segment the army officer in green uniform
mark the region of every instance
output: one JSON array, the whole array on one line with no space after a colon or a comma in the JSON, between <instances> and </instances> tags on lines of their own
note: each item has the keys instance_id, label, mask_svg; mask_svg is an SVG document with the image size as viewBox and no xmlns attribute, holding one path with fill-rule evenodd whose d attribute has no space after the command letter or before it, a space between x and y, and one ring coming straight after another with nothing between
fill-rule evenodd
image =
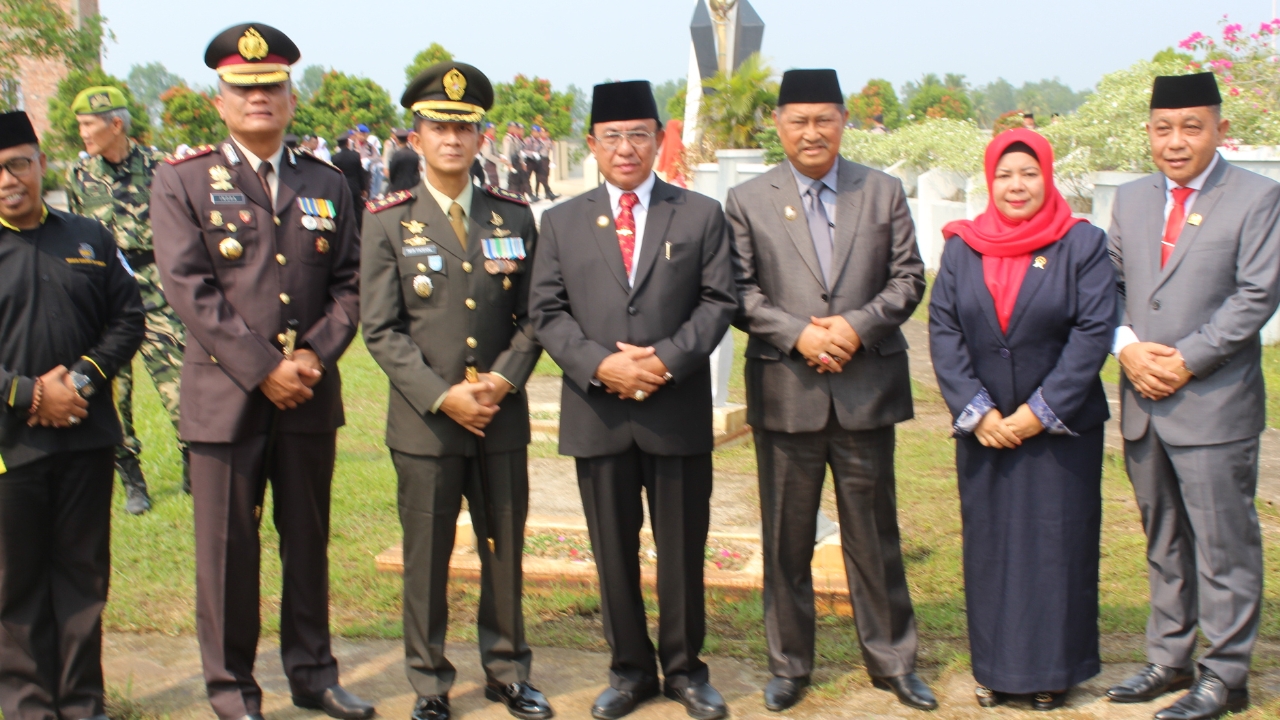
<instances>
[{"instance_id":1,"label":"army officer in green uniform","mask_svg":"<svg viewBox=\"0 0 1280 720\"><path fill-rule=\"evenodd\" d=\"M179 389L185 339L185 328L164 298L159 273L155 265L150 214L150 193L153 173L165 156L160 151L141 146L130 138L131 120L124 93L114 86L88 87L77 96L72 105L88 157L78 161L68 169L67 198L71 212L98 220L110 230L139 285L147 317L145 339L141 348L142 358L176 430L179 422ZM151 507L146 484L139 462L142 447L134 428L132 405L133 387L131 363L122 365L114 381L115 399L125 440L116 449L115 465L126 492L126 507L131 514L142 514ZM189 487L187 446L181 442L185 487Z\"/></svg>"},{"instance_id":2,"label":"army officer in green uniform","mask_svg":"<svg viewBox=\"0 0 1280 720\"><path fill-rule=\"evenodd\" d=\"M531 211L524 202L496 188L477 189L468 174L482 137L479 124L494 101L490 81L475 67L450 61L424 70L406 89L401 103L416 116L409 142L426 161L426 173L420 185L368 204L362 232L361 315L366 346L391 380L387 437L399 482L398 501L404 535L404 625L407 674L418 696L412 720L444 720L451 716L447 697L456 673L444 654L447 613L446 583L461 499L466 496L479 537L492 537L495 544L477 543L482 565L478 637L489 700L504 702L513 716L528 719L550 718L553 713L544 696L528 683L532 655L523 635L521 554L528 500L526 449L530 436L527 401L522 389L540 354L526 311L536 232Z\"/></svg>"}]
</instances>

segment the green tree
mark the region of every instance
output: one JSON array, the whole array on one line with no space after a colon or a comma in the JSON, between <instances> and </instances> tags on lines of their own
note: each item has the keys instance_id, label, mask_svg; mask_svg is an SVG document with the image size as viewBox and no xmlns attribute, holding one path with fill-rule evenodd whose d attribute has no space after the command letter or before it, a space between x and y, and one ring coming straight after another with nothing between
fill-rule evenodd
<instances>
[{"instance_id":1,"label":"green tree","mask_svg":"<svg viewBox=\"0 0 1280 720\"><path fill-rule=\"evenodd\" d=\"M294 88L300 102L305 102L311 100L319 89L323 81L325 73L323 66L313 64L304 68L301 74L294 83Z\"/></svg>"},{"instance_id":2,"label":"green tree","mask_svg":"<svg viewBox=\"0 0 1280 720\"><path fill-rule=\"evenodd\" d=\"M182 78L170 72L159 61L143 65L136 64L132 66L127 77L127 82L137 98L147 109L150 121L153 127L161 126L164 107L160 97L172 87L184 84Z\"/></svg>"},{"instance_id":3,"label":"green tree","mask_svg":"<svg viewBox=\"0 0 1280 720\"><path fill-rule=\"evenodd\" d=\"M938 84L924 86L915 93L908 106L909 115L918 122L925 118L945 118L955 120L965 120L973 117L973 104L967 93L957 88L951 88Z\"/></svg>"},{"instance_id":4,"label":"green tree","mask_svg":"<svg viewBox=\"0 0 1280 720\"><path fill-rule=\"evenodd\" d=\"M26 58L36 60L63 60L67 67L86 72L99 67L101 45L105 30L103 18L97 15L80 18L79 24L56 0L0 0L0 27L5 29L0 35L0 110L9 110L17 107L20 97L19 59Z\"/></svg>"},{"instance_id":5,"label":"green tree","mask_svg":"<svg viewBox=\"0 0 1280 720\"><path fill-rule=\"evenodd\" d=\"M758 148L757 136L771 124L771 115L777 105L778 85L773 79L773 71L756 53L743 62L736 71L729 75L719 72L704 83L704 94L700 110L700 121L704 140L716 148Z\"/></svg>"},{"instance_id":6,"label":"green tree","mask_svg":"<svg viewBox=\"0 0 1280 720\"><path fill-rule=\"evenodd\" d=\"M183 84L169 88L161 97L163 108L162 116L163 122L159 145L170 152L183 143L192 147L218 142L228 134L227 129L208 94L192 90Z\"/></svg>"},{"instance_id":7,"label":"green tree","mask_svg":"<svg viewBox=\"0 0 1280 720\"><path fill-rule=\"evenodd\" d=\"M310 100L299 104L289 131L299 135L314 135L331 140L360 124L368 126L371 132L381 138L388 137L398 116L386 90L370 79L353 76L336 71L331 71L325 74L320 86Z\"/></svg>"},{"instance_id":8,"label":"green tree","mask_svg":"<svg viewBox=\"0 0 1280 720\"><path fill-rule=\"evenodd\" d=\"M130 137L144 144L149 139L150 124L147 110L131 91L127 83L106 73L100 67L94 66L86 70L72 70L57 86L56 93L49 101L49 118L50 129L47 137L42 139L42 146L55 159L70 159L75 157L83 147L79 134L77 117L71 110L71 105L78 94L87 87L108 85L120 88L126 97L131 120Z\"/></svg>"},{"instance_id":9,"label":"green tree","mask_svg":"<svg viewBox=\"0 0 1280 720\"><path fill-rule=\"evenodd\" d=\"M897 129L905 121L903 108L891 83L882 79L871 79L859 93L850 95L847 104L850 115L864 128L869 128L873 125L872 118L877 114L882 115L885 126L890 130Z\"/></svg>"},{"instance_id":10,"label":"green tree","mask_svg":"<svg viewBox=\"0 0 1280 720\"><path fill-rule=\"evenodd\" d=\"M671 79L654 86L653 93L658 107L661 120L664 124L672 118L683 120L684 108L684 102L686 94L687 80L683 79ZM672 111L678 109L678 113Z\"/></svg>"},{"instance_id":11,"label":"green tree","mask_svg":"<svg viewBox=\"0 0 1280 720\"><path fill-rule=\"evenodd\" d=\"M424 70L438 63L451 61L455 58L452 53L438 43L433 42L426 48L418 53L405 68L406 85L412 82L415 77Z\"/></svg>"},{"instance_id":12,"label":"green tree","mask_svg":"<svg viewBox=\"0 0 1280 720\"><path fill-rule=\"evenodd\" d=\"M536 124L546 128L553 138L562 138L572 134L574 126L574 111L579 98L574 87L570 92L553 91L549 80L521 75L517 75L511 83L495 83L495 104L488 114L489 121L494 123L500 135L505 135L505 124L511 121L519 121L527 127Z\"/></svg>"}]
</instances>

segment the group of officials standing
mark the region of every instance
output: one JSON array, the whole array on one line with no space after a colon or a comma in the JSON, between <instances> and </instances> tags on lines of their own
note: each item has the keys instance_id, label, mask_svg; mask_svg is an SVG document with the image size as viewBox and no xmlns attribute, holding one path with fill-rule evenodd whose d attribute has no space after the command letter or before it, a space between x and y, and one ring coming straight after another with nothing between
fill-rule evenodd
<instances>
[{"instance_id":1,"label":"group of officials standing","mask_svg":"<svg viewBox=\"0 0 1280 720\"><path fill-rule=\"evenodd\" d=\"M918 637L900 549L894 474L894 425L913 416L903 324L921 301L926 281L902 185L888 175L838 157L847 114L834 70L790 70L783 77L775 120L787 162L730 192L726 205L660 181L652 170L664 138L650 84L639 80L595 86L587 139L605 184L544 213L539 229L523 196L470 182L494 88L478 68L448 61L422 71L401 97L415 122L406 142L423 158L422 182L369 203L361 221L341 171L282 142L296 105L289 74L301 52L280 30L254 22L229 28L211 41L204 60L220 77L216 103L230 137L158 166L149 185L153 251L124 230L46 208L39 194L45 159L24 113L0 115L0 385L7 407L0 443L0 709L12 720L99 718L103 711L100 614L107 595L112 448L122 441L108 386L146 337L157 354L185 346L178 427L189 452L197 551L197 625L208 698L221 720L261 719L263 694L253 675L259 628L259 525L269 485L284 564L280 646L294 704L347 720L365 720L375 709L342 687L329 641L327 539L337 428L344 424L338 361L358 329L390 381L387 428L404 534L404 636L416 720L447 720L455 670L445 656L448 565L463 497L472 509L482 567L478 636L487 697L525 720L553 717L547 698L529 683L532 655L523 632L521 559L528 502L526 382L543 348L564 370L559 451L573 457L599 576L604 632L612 653L608 687L592 705L593 717L614 720L662 693L702 720L728 714L700 656L705 634L703 571L713 477L710 355L732 322L748 333L746 380L759 469L769 670L765 707L782 712L800 700L813 672L815 620L810 564L824 474L833 473L849 588L867 674L906 705L929 711L938 702L915 671ZM1096 672L1097 528L1087 481L1100 473L1101 410L1088 411L1112 328L1123 369L1125 452L1149 536L1153 607L1147 669L1110 692L1113 702L1140 701L1195 683L1159 720L1200 720L1246 706L1249 657L1257 630L1262 558L1253 495L1262 417L1258 330L1275 309L1280 272L1277 185L1233 168L1215 152L1227 125L1202 78L1154 94L1151 134L1159 174L1121 189L1110 248L1122 303L1097 230L1080 230L1051 183L1052 152L1036 133L998 138L987 154L993 206L973 224L954 227L934 300L934 330L953 352L935 362L955 418L969 580L993 563L1018 579L1018 564L1084 544L1063 567L1068 599L1052 581L1023 585L1026 607L1075 608L1046 625L1008 625L970 600L973 638L980 704L1032 690L1038 710L1059 707L1069 687ZM1040 535L1017 514L1037 498L993 512L986 504L1007 488L971 489L1008 475L1003 459L1084 477L1078 528ZM147 160L120 137L119 98L101 87L86 95L81 134L101 144L99 173L124 180ZM638 555L646 501L656 547L659 621L656 648L648 632ZM1038 345L1014 333L1029 312L1067 372L1024 348ZM111 183L88 184L76 207L101 218ZM1019 556L987 531L1008 526L1039 540ZM1193 671L1197 627L1212 644ZM1028 311L1036 292L1067 300Z\"/></svg>"}]
</instances>

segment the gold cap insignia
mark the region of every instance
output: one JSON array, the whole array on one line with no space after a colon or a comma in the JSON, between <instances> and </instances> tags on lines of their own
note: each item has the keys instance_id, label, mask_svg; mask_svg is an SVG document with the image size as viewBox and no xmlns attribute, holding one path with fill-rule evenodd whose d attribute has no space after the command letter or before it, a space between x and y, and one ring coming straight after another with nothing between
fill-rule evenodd
<instances>
[{"instance_id":1,"label":"gold cap insignia","mask_svg":"<svg viewBox=\"0 0 1280 720\"><path fill-rule=\"evenodd\" d=\"M431 279L425 275L416 275L412 281L412 286L416 294L423 298L429 298L433 291L433 284Z\"/></svg>"},{"instance_id":2,"label":"gold cap insignia","mask_svg":"<svg viewBox=\"0 0 1280 720\"><path fill-rule=\"evenodd\" d=\"M257 61L266 57L269 52L268 44L261 34L255 28L249 27L238 41L237 48L239 53L246 61Z\"/></svg>"},{"instance_id":3,"label":"gold cap insignia","mask_svg":"<svg viewBox=\"0 0 1280 720\"><path fill-rule=\"evenodd\" d=\"M111 104L110 96L106 93L99 93L88 96L88 103L91 110L96 111L104 110L110 108Z\"/></svg>"},{"instance_id":4,"label":"gold cap insignia","mask_svg":"<svg viewBox=\"0 0 1280 720\"><path fill-rule=\"evenodd\" d=\"M219 244L219 252L225 259L233 261L237 260L243 255L243 246L235 238L225 238Z\"/></svg>"},{"instance_id":5,"label":"gold cap insignia","mask_svg":"<svg viewBox=\"0 0 1280 720\"><path fill-rule=\"evenodd\" d=\"M467 82L465 77L458 69L454 68L449 71L443 78L444 89L447 96L450 100L457 101L461 100L465 93Z\"/></svg>"},{"instance_id":6,"label":"gold cap insignia","mask_svg":"<svg viewBox=\"0 0 1280 720\"><path fill-rule=\"evenodd\" d=\"M496 225L502 225L504 222L503 218L494 211L491 211L491 224Z\"/></svg>"},{"instance_id":7,"label":"gold cap insignia","mask_svg":"<svg viewBox=\"0 0 1280 720\"><path fill-rule=\"evenodd\" d=\"M1196 213L1192 213L1187 219L1187 224L1194 226L1198 226L1202 224L1203 218L1202 214Z\"/></svg>"},{"instance_id":8,"label":"gold cap insignia","mask_svg":"<svg viewBox=\"0 0 1280 720\"><path fill-rule=\"evenodd\" d=\"M603 228L608 227L610 220L604 215L600 215L597 219L596 223L598 227Z\"/></svg>"},{"instance_id":9,"label":"gold cap insignia","mask_svg":"<svg viewBox=\"0 0 1280 720\"><path fill-rule=\"evenodd\" d=\"M1033 267L1037 269L1045 269L1047 265L1047 258L1043 256L1037 256L1034 260Z\"/></svg>"},{"instance_id":10,"label":"gold cap insignia","mask_svg":"<svg viewBox=\"0 0 1280 720\"><path fill-rule=\"evenodd\" d=\"M784 217L788 220L794 220L799 216L795 208L791 206L786 206L784 209Z\"/></svg>"},{"instance_id":11,"label":"gold cap insignia","mask_svg":"<svg viewBox=\"0 0 1280 720\"><path fill-rule=\"evenodd\" d=\"M416 236L421 234L425 228L425 224L415 220L403 221L401 223L411 234Z\"/></svg>"}]
</instances>

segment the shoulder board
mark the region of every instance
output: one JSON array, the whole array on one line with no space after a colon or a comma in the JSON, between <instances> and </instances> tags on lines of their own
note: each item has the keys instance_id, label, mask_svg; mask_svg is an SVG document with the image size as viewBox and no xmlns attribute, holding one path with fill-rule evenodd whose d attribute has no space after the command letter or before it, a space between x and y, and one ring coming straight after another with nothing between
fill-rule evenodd
<instances>
[{"instance_id":1,"label":"shoulder board","mask_svg":"<svg viewBox=\"0 0 1280 720\"><path fill-rule=\"evenodd\" d=\"M341 172L335 165L320 158L313 154L309 149L300 147L293 150L294 155L308 159L326 166L336 171Z\"/></svg>"},{"instance_id":2,"label":"shoulder board","mask_svg":"<svg viewBox=\"0 0 1280 720\"><path fill-rule=\"evenodd\" d=\"M524 198L519 195L515 194L496 186L486 185L484 191L493 197L522 205L528 206L529 204Z\"/></svg>"},{"instance_id":3,"label":"shoulder board","mask_svg":"<svg viewBox=\"0 0 1280 720\"><path fill-rule=\"evenodd\" d=\"M366 201L366 208L369 212L376 213L380 212L388 208L401 204L413 198L413 194L409 191L400 191L388 194L375 200Z\"/></svg>"},{"instance_id":4,"label":"shoulder board","mask_svg":"<svg viewBox=\"0 0 1280 720\"><path fill-rule=\"evenodd\" d=\"M212 145L203 145L192 149L191 153L181 158L171 156L166 158L166 162L171 165L176 165L191 159L212 153L217 149Z\"/></svg>"}]
</instances>

